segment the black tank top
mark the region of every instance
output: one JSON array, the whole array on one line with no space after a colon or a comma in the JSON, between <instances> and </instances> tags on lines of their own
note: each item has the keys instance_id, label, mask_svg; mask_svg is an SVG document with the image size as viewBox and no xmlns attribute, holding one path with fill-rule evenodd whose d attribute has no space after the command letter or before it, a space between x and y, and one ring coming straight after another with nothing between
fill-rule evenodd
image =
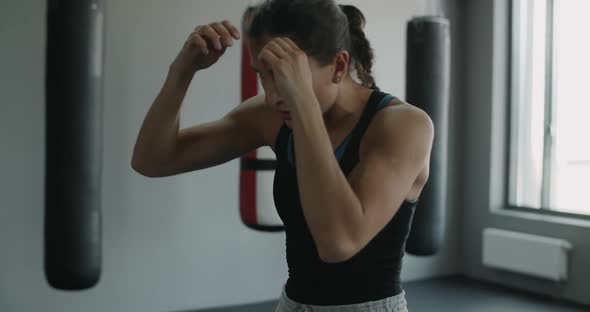
<instances>
[{"instance_id":1,"label":"black tank top","mask_svg":"<svg viewBox=\"0 0 590 312\"><path fill-rule=\"evenodd\" d=\"M326 263L320 259L313 239L306 223L300 201L294 158L294 148L292 130L284 125L280 129L275 148L278 164L275 173L273 194L277 211L285 226L286 234L286 252L289 275L285 288L288 297L300 303L315 305L340 305L361 303L381 299L399 294L402 290L400 279L400 274L405 247L416 203L405 201L395 215L377 235L358 253L347 261L336 263ZM378 91L373 91L356 126L335 152L343 173L347 176L359 161L359 144L373 116L381 109L387 106L394 96Z\"/></svg>"}]
</instances>

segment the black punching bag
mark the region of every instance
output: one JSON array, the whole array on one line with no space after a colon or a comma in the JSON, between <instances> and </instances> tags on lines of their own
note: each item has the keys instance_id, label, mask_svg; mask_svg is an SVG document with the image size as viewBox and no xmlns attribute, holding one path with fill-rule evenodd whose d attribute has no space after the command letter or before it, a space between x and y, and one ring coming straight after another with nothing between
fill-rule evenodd
<instances>
[{"instance_id":1,"label":"black punching bag","mask_svg":"<svg viewBox=\"0 0 590 312\"><path fill-rule=\"evenodd\" d=\"M406 246L406 251L410 254L418 256L426 256L435 254L439 250L444 238L445 226L447 166L449 88L450 74L450 27L447 19L440 17L420 17L411 20L408 24L407 33L406 93L407 102L423 109L432 118L435 129L435 135L432 152L429 179L423 191L413 219L410 233Z\"/></svg>"},{"instance_id":2,"label":"black punching bag","mask_svg":"<svg viewBox=\"0 0 590 312\"><path fill-rule=\"evenodd\" d=\"M103 0L49 0L48 4L46 66L46 169L45 192L45 237L44 262L47 281L53 288L67 290L79 290L93 287L99 281L101 269L101 217L100 206L102 147L102 108Z\"/></svg>"}]
</instances>

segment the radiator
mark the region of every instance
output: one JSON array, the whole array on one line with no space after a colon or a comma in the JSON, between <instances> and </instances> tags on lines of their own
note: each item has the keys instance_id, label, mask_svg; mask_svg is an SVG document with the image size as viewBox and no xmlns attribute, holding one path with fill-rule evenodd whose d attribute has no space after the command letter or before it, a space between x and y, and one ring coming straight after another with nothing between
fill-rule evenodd
<instances>
[{"instance_id":1,"label":"radiator","mask_svg":"<svg viewBox=\"0 0 590 312\"><path fill-rule=\"evenodd\" d=\"M482 254L483 265L489 267L519 273L525 274L558 282L566 281L568 277L568 251L572 248L571 244L567 241L560 239L528 234L491 228L487 228L483 230Z\"/></svg>"}]
</instances>

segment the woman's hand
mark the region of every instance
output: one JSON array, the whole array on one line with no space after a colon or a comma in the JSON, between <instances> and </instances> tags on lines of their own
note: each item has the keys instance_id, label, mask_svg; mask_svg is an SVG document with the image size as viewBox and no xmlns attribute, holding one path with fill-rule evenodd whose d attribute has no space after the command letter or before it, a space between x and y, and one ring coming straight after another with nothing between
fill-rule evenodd
<instances>
[{"instance_id":1,"label":"woman's hand","mask_svg":"<svg viewBox=\"0 0 590 312\"><path fill-rule=\"evenodd\" d=\"M290 38L280 37L272 40L262 49L258 56L264 71L271 72L277 92L289 108L296 108L292 106L298 103L309 103L313 101L304 101L311 97L315 98L312 76L309 59L305 52L298 47ZM301 99L305 99L303 101L297 101Z\"/></svg>"},{"instance_id":2,"label":"woman's hand","mask_svg":"<svg viewBox=\"0 0 590 312\"><path fill-rule=\"evenodd\" d=\"M183 77L192 78L195 72L209 67L216 63L225 52L228 46L232 46L234 41L240 38L240 33L238 29L228 21L222 21L198 26L188 37L182 49L172 64L171 69L176 73Z\"/></svg>"}]
</instances>

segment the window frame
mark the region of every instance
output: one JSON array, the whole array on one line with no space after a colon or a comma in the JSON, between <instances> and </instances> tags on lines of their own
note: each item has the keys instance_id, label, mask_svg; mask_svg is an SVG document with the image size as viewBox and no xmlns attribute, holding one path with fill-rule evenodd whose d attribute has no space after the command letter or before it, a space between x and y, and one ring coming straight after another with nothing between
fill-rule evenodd
<instances>
[{"instance_id":1,"label":"window frame","mask_svg":"<svg viewBox=\"0 0 590 312\"><path fill-rule=\"evenodd\" d=\"M520 52L515 45L516 28L518 23L515 19L515 2L520 0L508 0L509 10L508 14L509 30L507 35L509 56L507 61L508 67L506 83L507 99L508 108L506 109L507 127L505 142L506 153L505 172L504 209L519 212L525 212L590 221L590 215L559 211L551 207L551 195L553 187L552 178L553 174L554 142L553 120L555 120L554 97L553 90L555 85L553 71L554 73L555 60L553 51L554 47L554 34L555 0L534 0L547 2L547 13L546 18L547 24L546 33L552 35L547 35L545 62L546 73L545 84L545 100L543 145L543 163L541 189L541 206L537 208L513 204L510 199L511 192L515 189L515 177L517 170L511 170L517 167L516 153L511 152L515 149L517 139L513 141L513 136L517 136L519 132L515 129L516 117L513 112L517 103L514 95L516 64L515 59Z\"/></svg>"}]
</instances>

